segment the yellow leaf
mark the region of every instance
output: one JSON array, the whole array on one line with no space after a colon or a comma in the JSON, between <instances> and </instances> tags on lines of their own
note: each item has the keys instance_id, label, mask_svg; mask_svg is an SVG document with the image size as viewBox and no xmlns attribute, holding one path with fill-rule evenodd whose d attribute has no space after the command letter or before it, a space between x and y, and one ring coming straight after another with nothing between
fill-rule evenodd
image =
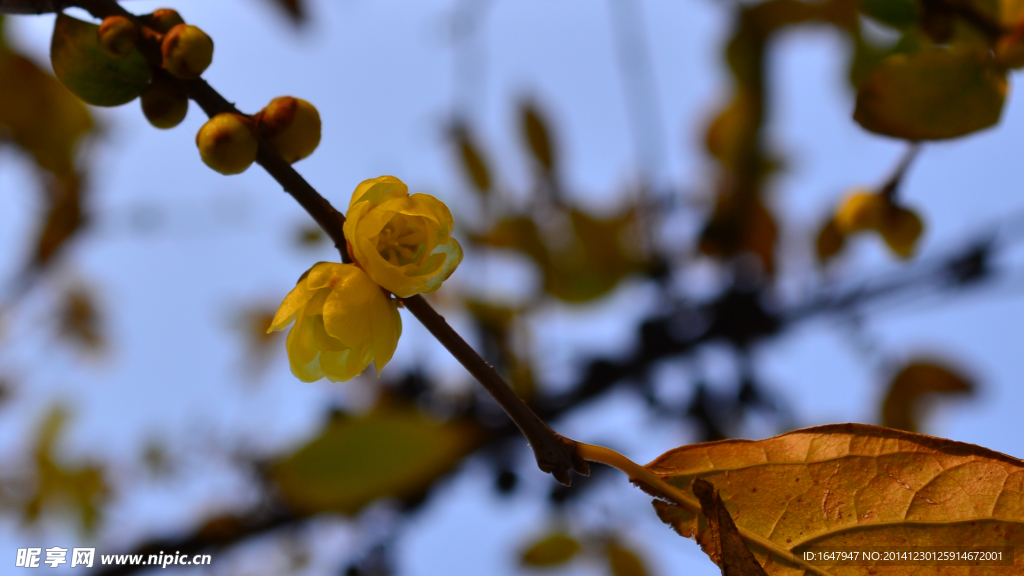
<instances>
[{"instance_id":1,"label":"yellow leaf","mask_svg":"<svg viewBox=\"0 0 1024 576\"><path fill-rule=\"evenodd\" d=\"M82 136L93 129L93 122L86 107L55 79L26 58L12 51L0 42L0 132L6 132L17 145L30 153L37 164L43 169L59 177L69 177L74 171L74 154L76 146Z\"/></svg>"},{"instance_id":2,"label":"yellow leaf","mask_svg":"<svg viewBox=\"0 0 1024 576\"><path fill-rule=\"evenodd\" d=\"M934 48L911 55L899 54L888 57L863 81L858 93L854 119L866 129L879 134L910 140L929 140L955 138L992 126L999 121L1007 88L1005 72L998 67L987 49L976 50Z\"/></svg>"},{"instance_id":3,"label":"yellow leaf","mask_svg":"<svg viewBox=\"0 0 1024 576\"><path fill-rule=\"evenodd\" d=\"M605 550L609 564L610 571L613 576L647 576L648 572L643 562L637 554L632 550L617 542L610 542Z\"/></svg>"},{"instance_id":4,"label":"yellow leaf","mask_svg":"<svg viewBox=\"0 0 1024 576\"><path fill-rule=\"evenodd\" d=\"M682 535L708 545L711 534L691 489L696 479L704 479L719 490L721 499L752 552L768 574L868 574L878 569L870 566L849 566L837 571L828 566L810 567L792 553L795 548L810 546L1015 546L1024 544L1024 463L1020 460L974 445L868 425L840 424L800 430L762 441L730 440L681 447L665 453L645 468L682 492L683 505L654 501L659 517ZM935 567L905 565L890 573L911 576L936 573ZM1014 559L1020 567L1024 558Z\"/></svg>"},{"instance_id":5,"label":"yellow leaf","mask_svg":"<svg viewBox=\"0 0 1024 576\"><path fill-rule=\"evenodd\" d=\"M69 506L76 510L79 515L83 529L88 532L94 529L99 519L99 503L108 493L102 470L96 466L87 466L71 468L55 460L54 455L55 447L62 432L68 416L64 410L58 408L51 411L43 421L35 449L36 479L35 490L24 505L23 514L27 521L34 522L46 508L57 506Z\"/></svg>"},{"instance_id":6,"label":"yellow leaf","mask_svg":"<svg viewBox=\"0 0 1024 576\"><path fill-rule=\"evenodd\" d=\"M51 46L51 60L56 76L70 91L87 103L97 106L115 106L127 103L139 96L149 81L151 73L148 63L137 49L125 58L116 58L105 51L98 40L98 26L71 17L61 13L56 20Z\"/></svg>"},{"instance_id":7,"label":"yellow leaf","mask_svg":"<svg viewBox=\"0 0 1024 576\"><path fill-rule=\"evenodd\" d=\"M532 258L544 274L544 290L562 301L578 303L593 300L606 294L628 275L645 271L650 266L636 250L631 232L635 232L637 221L635 208L631 208L609 218L596 218L575 209L567 212L569 226L560 231L575 235L562 242L546 243L536 224L530 219L519 217L499 221L487 234L474 237L474 241L489 246L515 249Z\"/></svg>"},{"instance_id":8,"label":"yellow leaf","mask_svg":"<svg viewBox=\"0 0 1024 576\"><path fill-rule=\"evenodd\" d=\"M916 361L910 363L897 373L890 384L882 409L882 424L887 427L915 432L919 430L920 400L926 396L936 394L949 395L953 394L970 395L976 388L970 380L950 369L928 361Z\"/></svg>"},{"instance_id":9,"label":"yellow leaf","mask_svg":"<svg viewBox=\"0 0 1024 576\"><path fill-rule=\"evenodd\" d=\"M474 423L458 419L442 423L429 420L414 407L384 400L368 414L354 418L342 417L330 423L318 438L274 466L271 475L286 502L299 512L311 514L326 511L352 514L376 499L387 497L410 499L424 493L431 483L450 470L466 455L476 448L483 439L482 430Z\"/></svg>"},{"instance_id":10,"label":"yellow leaf","mask_svg":"<svg viewBox=\"0 0 1024 576\"><path fill-rule=\"evenodd\" d=\"M556 566L568 562L576 555L580 548L579 542L570 536L560 533L554 533L535 541L524 550L521 555L521 562L528 566L538 568Z\"/></svg>"}]
</instances>

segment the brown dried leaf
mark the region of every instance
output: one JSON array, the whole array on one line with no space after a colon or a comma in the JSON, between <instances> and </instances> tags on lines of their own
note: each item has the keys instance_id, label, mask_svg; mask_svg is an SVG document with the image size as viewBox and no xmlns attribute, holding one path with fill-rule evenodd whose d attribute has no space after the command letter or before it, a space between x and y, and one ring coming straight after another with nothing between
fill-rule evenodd
<instances>
[{"instance_id":1,"label":"brown dried leaf","mask_svg":"<svg viewBox=\"0 0 1024 576\"><path fill-rule=\"evenodd\" d=\"M937 394L970 396L974 391L975 387L971 380L951 369L929 361L915 361L910 363L897 373L890 384L882 409L882 424L887 427L914 432L918 431L921 410L920 401L923 397Z\"/></svg>"},{"instance_id":2,"label":"brown dried leaf","mask_svg":"<svg viewBox=\"0 0 1024 576\"><path fill-rule=\"evenodd\" d=\"M541 113L533 102L524 102L519 105L522 129L530 151L539 164L550 174L556 170L557 158L547 125Z\"/></svg>"},{"instance_id":3,"label":"brown dried leaf","mask_svg":"<svg viewBox=\"0 0 1024 576\"><path fill-rule=\"evenodd\" d=\"M843 424L804 429L761 441L729 440L681 447L668 452L646 466L649 470L688 496L697 478L713 483L750 550L768 574L866 574L886 568L850 565L839 572L828 566L809 566L791 552L798 546L1022 546L1024 538L1024 462L978 446L885 428L858 424ZM660 517L683 536L697 539L705 547L711 542L704 515L694 513L696 501L685 506L658 501L654 505ZM936 573L935 567L903 565L888 573L910 576ZM1019 555L1014 558L1017 574L1024 561ZM965 566L961 573L975 573Z\"/></svg>"},{"instance_id":4,"label":"brown dried leaf","mask_svg":"<svg viewBox=\"0 0 1024 576\"><path fill-rule=\"evenodd\" d=\"M452 139L457 149L458 155L463 172L479 193L486 195L491 191L492 184L490 170L477 144L472 137L469 130L466 126L456 125L451 132Z\"/></svg>"},{"instance_id":5,"label":"brown dried leaf","mask_svg":"<svg viewBox=\"0 0 1024 576\"><path fill-rule=\"evenodd\" d=\"M722 502L718 491L706 480L698 479L693 482L692 490L699 502L710 529L709 542L711 550L704 550L721 568L723 576L767 576L761 566L750 551L736 527L730 514Z\"/></svg>"}]
</instances>

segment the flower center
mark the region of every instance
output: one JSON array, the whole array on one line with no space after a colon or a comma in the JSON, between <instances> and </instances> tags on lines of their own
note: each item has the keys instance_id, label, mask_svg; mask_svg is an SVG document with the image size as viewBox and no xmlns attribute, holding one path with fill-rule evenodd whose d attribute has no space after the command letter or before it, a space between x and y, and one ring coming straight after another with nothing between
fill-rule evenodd
<instances>
[{"instance_id":1,"label":"flower center","mask_svg":"<svg viewBox=\"0 0 1024 576\"><path fill-rule=\"evenodd\" d=\"M402 214L398 214L393 217L380 232L377 238L376 248L380 256L395 266L403 266L417 261L421 256L426 246L427 236L426 229L418 222L419 218L414 219Z\"/></svg>"}]
</instances>

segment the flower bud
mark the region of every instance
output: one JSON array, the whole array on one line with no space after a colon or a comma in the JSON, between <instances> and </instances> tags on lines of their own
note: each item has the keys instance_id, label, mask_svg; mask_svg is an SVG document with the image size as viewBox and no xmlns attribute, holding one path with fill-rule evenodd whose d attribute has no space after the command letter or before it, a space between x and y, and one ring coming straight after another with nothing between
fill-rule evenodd
<instances>
[{"instance_id":1,"label":"flower bud","mask_svg":"<svg viewBox=\"0 0 1024 576\"><path fill-rule=\"evenodd\" d=\"M174 76L184 79L191 79L198 78L206 69L212 61L214 47L212 39L197 27L184 24L178 24L165 34L161 47L164 67Z\"/></svg>"},{"instance_id":2,"label":"flower bud","mask_svg":"<svg viewBox=\"0 0 1024 576\"><path fill-rule=\"evenodd\" d=\"M1006 68L1020 68L1024 67L1024 29L1019 23L1012 31L1002 36L997 43L994 50L995 61L1000 65Z\"/></svg>"},{"instance_id":3,"label":"flower bud","mask_svg":"<svg viewBox=\"0 0 1024 576\"><path fill-rule=\"evenodd\" d=\"M165 34L177 25L186 23L176 10L167 8L155 10L152 14L142 16L144 23L151 28L160 33Z\"/></svg>"},{"instance_id":4,"label":"flower bud","mask_svg":"<svg viewBox=\"0 0 1024 576\"><path fill-rule=\"evenodd\" d=\"M891 207L885 218L884 222L880 229L880 233L891 250L900 257L906 259L911 257L915 249L917 241L923 230L922 220L911 210L899 207Z\"/></svg>"},{"instance_id":5,"label":"flower bud","mask_svg":"<svg viewBox=\"0 0 1024 576\"><path fill-rule=\"evenodd\" d=\"M158 77L141 92L141 104L144 114L149 122L156 128L165 129L172 128L180 124L187 114L188 106L188 99L186 94L170 81Z\"/></svg>"},{"instance_id":6,"label":"flower bud","mask_svg":"<svg viewBox=\"0 0 1024 576\"><path fill-rule=\"evenodd\" d=\"M131 54L135 48L139 33L138 29L132 21L123 16L110 16L103 21L98 30L100 44L107 53L116 58L124 58Z\"/></svg>"},{"instance_id":7,"label":"flower bud","mask_svg":"<svg viewBox=\"0 0 1024 576\"><path fill-rule=\"evenodd\" d=\"M238 114L228 113L221 113L210 119L198 132L196 140L203 162L215 171L228 175L244 172L256 159L258 146L251 120Z\"/></svg>"},{"instance_id":8,"label":"flower bud","mask_svg":"<svg viewBox=\"0 0 1024 576\"><path fill-rule=\"evenodd\" d=\"M846 197L836 213L834 220L839 232L845 234L865 230L877 230L881 227L885 214L889 207L888 201L880 194L862 191L854 191Z\"/></svg>"},{"instance_id":9,"label":"flower bud","mask_svg":"<svg viewBox=\"0 0 1024 576\"><path fill-rule=\"evenodd\" d=\"M307 101L291 97L280 97L275 99L257 115L258 132L288 163L293 163L312 155L321 140L321 122L319 114L315 107Z\"/></svg>"}]
</instances>

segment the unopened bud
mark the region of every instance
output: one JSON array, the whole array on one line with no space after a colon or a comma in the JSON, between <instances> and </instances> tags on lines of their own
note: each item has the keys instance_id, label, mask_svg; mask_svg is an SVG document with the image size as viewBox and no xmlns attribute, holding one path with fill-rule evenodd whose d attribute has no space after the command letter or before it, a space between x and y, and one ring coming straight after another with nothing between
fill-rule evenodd
<instances>
[{"instance_id":1,"label":"unopened bud","mask_svg":"<svg viewBox=\"0 0 1024 576\"><path fill-rule=\"evenodd\" d=\"M117 58L127 57L135 48L138 37L138 29L132 21L123 16L110 16L103 21L98 30L100 44L107 53Z\"/></svg>"},{"instance_id":2,"label":"unopened bud","mask_svg":"<svg viewBox=\"0 0 1024 576\"><path fill-rule=\"evenodd\" d=\"M321 138L321 122L319 114L315 107L307 101L291 97L280 97L275 99L257 115L258 130L260 135L274 148L283 159L291 164L311 155L317 147Z\"/></svg>"},{"instance_id":3,"label":"unopened bud","mask_svg":"<svg viewBox=\"0 0 1024 576\"><path fill-rule=\"evenodd\" d=\"M156 128L165 129L173 128L182 122L186 116L188 108L188 99L186 94L173 83L164 78L157 78L145 88L141 94L141 104L144 114L149 122Z\"/></svg>"},{"instance_id":4,"label":"unopened bud","mask_svg":"<svg viewBox=\"0 0 1024 576\"><path fill-rule=\"evenodd\" d=\"M177 25L186 23L176 10L167 8L159 9L148 15L142 16L144 23L151 28L160 33L164 34L168 32Z\"/></svg>"},{"instance_id":5,"label":"unopened bud","mask_svg":"<svg viewBox=\"0 0 1024 576\"><path fill-rule=\"evenodd\" d=\"M179 24L166 33L161 46L164 68L174 76L184 79L191 79L198 78L212 62L214 46L211 38L197 27L184 24Z\"/></svg>"},{"instance_id":6,"label":"unopened bud","mask_svg":"<svg viewBox=\"0 0 1024 576\"><path fill-rule=\"evenodd\" d=\"M197 134L196 140L203 162L215 171L228 175L244 172L256 159L258 148L258 142L254 132L253 121L243 116L231 113L221 113L208 120Z\"/></svg>"}]
</instances>

